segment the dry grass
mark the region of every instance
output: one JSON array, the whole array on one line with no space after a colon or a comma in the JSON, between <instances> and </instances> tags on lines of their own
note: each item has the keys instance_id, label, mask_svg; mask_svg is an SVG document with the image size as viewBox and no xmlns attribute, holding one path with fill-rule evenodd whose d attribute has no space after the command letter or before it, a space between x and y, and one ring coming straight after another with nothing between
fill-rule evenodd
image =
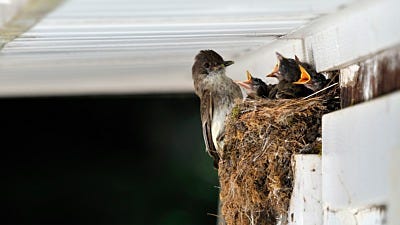
<instances>
[{"instance_id":1,"label":"dry grass","mask_svg":"<svg viewBox=\"0 0 400 225\"><path fill-rule=\"evenodd\" d=\"M292 191L293 177L291 162L294 153L321 153L321 147L320 138L321 134L321 121L322 115L339 108L338 101L338 87L321 96L304 100L298 99L266 100L268 99L248 100L238 102L234 108L226 126L225 142L226 148L219 164L219 174L221 189L220 197L222 202L222 213L228 225L276 224L278 217L286 216Z\"/></svg>"}]
</instances>

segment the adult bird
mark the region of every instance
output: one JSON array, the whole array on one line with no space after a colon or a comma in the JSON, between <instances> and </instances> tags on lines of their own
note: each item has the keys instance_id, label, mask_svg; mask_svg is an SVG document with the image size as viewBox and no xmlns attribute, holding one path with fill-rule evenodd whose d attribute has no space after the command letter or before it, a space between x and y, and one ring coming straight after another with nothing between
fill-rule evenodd
<instances>
[{"instance_id":1,"label":"adult bird","mask_svg":"<svg viewBox=\"0 0 400 225\"><path fill-rule=\"evenodd\" d=\"M249 71L246 71L247 79L246 81L236 81L237 84L244 88L249 98L255 99L260 97L261 98L273 98L270 96L271 90L277 85L267 84L260 79L252 76Z\"/></svg>"},{"instance_id":2,"label":"adult bird","mask_svg":"<svg viewBox=\"0 0 400 225\"><path fill-rule=\"evenodd\" d=\"M192 76L194 83L195 94L200 98L200 109L204 142L206 146L206 150L214 160L214 167L218 168L219 159L224 147L225 119L230 112L234 104L235 99L243 98L240 88L233 80L226 76L225 71L226 67L233 64L233 61L225 61L219 54L212 50L202 50L195 56L195 61L192 67Z\"/></svg>"},{"instance_id":3,"label":"adult bird","mask_svg":"<svg viewBox=\"0 0 400 225\"><path fill-rule=\"evenodd\" d=\"M278 98L293 98L304 97L312 94L312 91L304 86L295 84L302 76L302 72L305 72L304 68L300 65L293 59L284 57L280 53L276 52L276 57L277 55L278 62L275 67L271 73L266 76L269 77L273 77L277 78L279 82L276 86L274 92L276 92L275 97Z\"/></svg>"},{"instance_id":4,"label":"adult bird","mask_svg":"<svg viewBox=\"0 0 400 225\"><path fill-rule=\"evenodd\" d=\"M314 67L307 63L303 62L301 62L297 56L295 56L295 60L298 65L299 65L300 69L305 71L301 71L301 77L293 84L301 84L305 86L306 88L310 89L315 92L320 90L326 86L330 80L326 79L326 77L322 74L317 72Z\"/></svg>"}]
</instances>

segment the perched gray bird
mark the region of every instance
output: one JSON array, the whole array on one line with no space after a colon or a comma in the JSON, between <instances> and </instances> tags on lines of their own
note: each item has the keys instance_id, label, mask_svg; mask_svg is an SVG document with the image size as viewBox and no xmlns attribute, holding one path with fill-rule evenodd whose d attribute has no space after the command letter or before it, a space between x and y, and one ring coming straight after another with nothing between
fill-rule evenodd
<instances>
[{"instance_id":1,"label":"perched gray bird","mask_svg":"<svg viewBox=\"0 0 400 225\"><path fill-rule=\"evenodd\" d=\"M195 92L200 99L200 110L202 123L203 135L206 147L206 151L214 158L214 167L218 168L219 159L224 147L225 119L230 112L234 104L234 100L238 98L242 99L243 97L240 88L233 80L226 76L225 71L225 67L233 64L233 61L224 61L222 57L219 54L212 50L202 50L196 55L194 63L192 67L192 76L194 83Z\"/></svg>"}]
</instances>

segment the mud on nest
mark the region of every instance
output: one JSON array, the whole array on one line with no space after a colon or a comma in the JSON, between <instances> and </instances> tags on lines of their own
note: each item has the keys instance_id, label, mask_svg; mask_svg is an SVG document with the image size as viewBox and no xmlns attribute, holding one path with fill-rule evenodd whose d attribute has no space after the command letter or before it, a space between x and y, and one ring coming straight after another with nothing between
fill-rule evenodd
<instances>
[{"instance_id":1,"label":"mud on nest","mask_svg":"<svg viewBox=\"0 0 400 225\"><path fill-rule=\"evenodd\" d=\"M262 99L237 102L226 125L225 148L219 164L219 174L221 189L220 196L222 204L222 214L227 225L276 224L279 217L286 216L292 191L293 177L291 162L295 153L321 153L321 119L323 114L339 109L338 88L334 88L324 95L304 100L300 99L290 99L272 100Z\"/></svg>"}]
</instances>

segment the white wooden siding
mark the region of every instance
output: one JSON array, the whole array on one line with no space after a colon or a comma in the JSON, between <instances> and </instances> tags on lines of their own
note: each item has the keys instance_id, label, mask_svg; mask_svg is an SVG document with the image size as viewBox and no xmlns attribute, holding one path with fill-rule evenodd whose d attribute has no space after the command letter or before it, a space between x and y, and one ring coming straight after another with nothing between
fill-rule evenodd
<instances>
[{"instance_id":1,"label":"white wooden siding","mask_svg":"<svg viewBox=\"0 0 400 225\"><path fill-rule=\"evenodd\" d=\"M321 157L318 155L296 155L294 158L294 164L293 168L295 172L293 191L290 204L290 208L287 216L289 225L322 225L323 212L322 207L322 188Z\"/></svg>"},{"instance_id":2,"label":"white wooden siding","mask_svg":"<svg viewBox=\"0 0 400 225\"><path fill-rule=\"evenodd\" d=\"M323 143L322 166L322 186L323 192L322 196L325 216L324 224L375 224L383 224L386 212L381 207L386 206L390 208L393 203L397 204L398 199L390 199L390 192L397 181L399 173L393 170L395 175L390 173L391 161L396 168L399 159L391 160L400 149L400 91L367 102L328 114L323 117L322 131ZM355 219L360 212L364 212L363 218ZM368 223L373 220L381 223ZM367 221L364 217L371 217ZM363 223L359 220L366 220Z\"/></svg>"}]
</instances>

